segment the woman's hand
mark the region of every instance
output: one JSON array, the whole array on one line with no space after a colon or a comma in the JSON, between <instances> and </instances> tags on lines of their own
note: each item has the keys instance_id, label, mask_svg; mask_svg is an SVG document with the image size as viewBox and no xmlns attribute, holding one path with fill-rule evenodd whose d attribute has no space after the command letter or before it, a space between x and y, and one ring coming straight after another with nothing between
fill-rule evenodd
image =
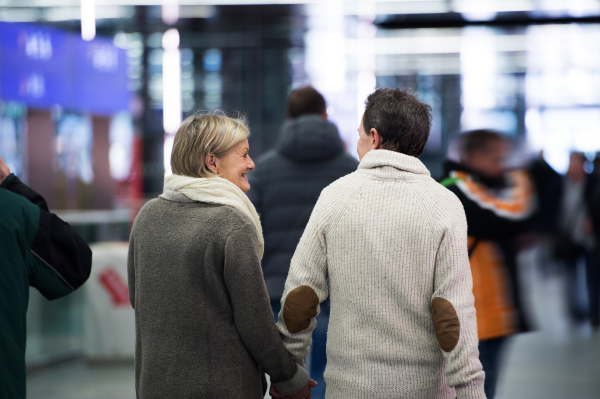
<instances>
[{"instance_id":1,"label":"woman's hand","mask_svg":"<svg viewBox=\"0 0 600 399\"><path fill-rule=\"evenodd\" d=\"M11 173L11 172L8 166L3 160L0 156L0 185Z\"/></svg>"},{"instance_id":2,"label":"woman's hand","mask_svg":"<svg viewBox=\"0 0 600 399\"><path fill-rule=\"evenodd\" d=\"M272 384L269 393L272 399L311 399L311 388L317 386L318 384L315 380L309 379L308 383L298 392L294 394L290 395L280 395L277 391Z\"/></svg>"}]
</instances>

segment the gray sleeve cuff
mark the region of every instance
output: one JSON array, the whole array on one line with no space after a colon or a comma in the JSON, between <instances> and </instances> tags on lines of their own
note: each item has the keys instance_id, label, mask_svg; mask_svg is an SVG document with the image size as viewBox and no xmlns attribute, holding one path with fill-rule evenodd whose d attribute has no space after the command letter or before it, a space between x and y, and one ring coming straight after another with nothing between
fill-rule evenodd
<instances>
[{"instance_id":1,"label":"gray sleeve cuff","mask_svg":"<svg viewBox=\"0 0 600 399\"><path fill-rule=\"evenodd\" d=\"M283 395L291 395L299 391L308 383L309 377L307 371L302 367L298 364L297 369L295 374L291 379L284 381L273 383L274 386L277 391L278 392Z\"/></svg>"},{"instance_id":2,"label":"gray sleeve cuff","mask_svg":"<svg viewBox=\"0 0 600 399\"><path fill-rule=\"evenodd\" d=\"M295 362L301 367L305 369L306 369L306 368L305 364L304 359L294 359Z\"/></svg>"},{"instance_id":3,"label":"gray sleeve cuff","mask_svg":"<svg viewBox=\"0 0 600 399\"><path fill-rule=\"evenodd\" d=\"M487 399L484 390L484 385L482 379L471 381L471 382L467 384L454 387L456 391L457 397L459 399Z\"/></svg>"}]
</instances>

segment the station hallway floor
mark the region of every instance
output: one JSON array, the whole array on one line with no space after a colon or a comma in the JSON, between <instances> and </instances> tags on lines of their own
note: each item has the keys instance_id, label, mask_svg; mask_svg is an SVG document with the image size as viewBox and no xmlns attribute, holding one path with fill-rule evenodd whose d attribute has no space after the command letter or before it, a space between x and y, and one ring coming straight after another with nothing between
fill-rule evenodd
<instances>
[{"instance_id":1,"label":"station hallway floor","mask_svg":"<svg viewBox=\"0 0 600 399\"><path fill-rule=\"evenodd\" d=\"M543 278L534 269L525 267L524 271L526 284L529 288L529 300L538 329L534 332L517 336L510 341L503 371L500 377L496 399L600 399L600 332L591 330L588 325L573 326L565 316L562 278L560 274ZM89 364L82 360L78 360L33 372L28 375L28 399L135 399L133 363L105 364Z\"/></svg>"}]
</instances>

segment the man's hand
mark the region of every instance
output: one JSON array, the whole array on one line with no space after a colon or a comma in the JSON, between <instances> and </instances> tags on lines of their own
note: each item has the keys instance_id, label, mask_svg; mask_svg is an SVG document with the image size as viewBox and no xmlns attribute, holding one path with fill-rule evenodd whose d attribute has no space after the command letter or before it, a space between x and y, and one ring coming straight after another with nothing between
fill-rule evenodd
<instances>
[{"instance_id":1,"label":"man's hand","mask_svg":"<svg viewBox=\"0 0 600 399\"><path fill-rule=\"evenodd\" d=\"M283 399L288 398L284 395L279 394L273 385L271 384L270 388L269 393L272 399Z\"/></svg>"},{"instance_id":2,"label":"man's hand","mask_svg":"<svg viewBox=\"0 0 600 399\"><path fill-rule=\"evenodd\" d=\"M309 379L308 383L298 392L294 394L288 396L279 394L272 384L269 393L272 399L311 399L311 388L317 386L318 384L315 380Z\"/></svg>"},{"instance_id":3,"label":"man's hand","mask_svg":"<svg viewBox=\"0 0 600 399\"><path fill-rule=\"evenodd\" d=\"M11 172L8 166L3 160L0 156L0 185L11 173Z\"/></svg>"}]
</instances>

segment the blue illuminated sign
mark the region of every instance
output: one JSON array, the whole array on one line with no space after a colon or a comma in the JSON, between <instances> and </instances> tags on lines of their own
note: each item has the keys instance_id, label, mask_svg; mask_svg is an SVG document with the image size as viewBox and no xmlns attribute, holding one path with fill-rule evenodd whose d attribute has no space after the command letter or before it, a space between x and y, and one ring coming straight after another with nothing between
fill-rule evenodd
<instances>
[{"instance_id":1,"label":"blue illuminated sign","mask_svg":"<svg viewBox=\"0 0 600 399\"><path fill-rule=\"evenodd\" d=\"M69 86L70 65L68 57L67 34L57 30L31 25L0 23L0 95L3 99L23 102L32 107L46 108L56 104L67 104L69 97Z\"/></svg>"},{"instance_id":2,"label":"blue illuminated sign","mask_svg":"<svg viewBox=\"0 0 600 399\"><path fill-rule=\"evenodd\" d=\"M127 88L127 61L125 51L114 46L109 39L97 38L90 42L85 42L77 35L34 24L14 23L0 23L0 98L22 102L33 108L49 108L56 104L70 110L100 114L111 114L129 108L131 93Z\"/></svg>"},{"instance_id":3,"label":"blue illuminated sign","mask_svg":"<svg viewBox=\"0 0 600 399\"><path fill-rule=\"evenodd\" d=\"M72 107L87 111L104 114L112 114L122 110L128 110L131 97L130 93L127 89L128 78L127 73L127 60L125 51L114 46L111 39L97 38L90 42L83 41L80 37L75 40L76 69L75 76L76 83L74 88L77 101Z\"/></svg>"}]
</instances>

